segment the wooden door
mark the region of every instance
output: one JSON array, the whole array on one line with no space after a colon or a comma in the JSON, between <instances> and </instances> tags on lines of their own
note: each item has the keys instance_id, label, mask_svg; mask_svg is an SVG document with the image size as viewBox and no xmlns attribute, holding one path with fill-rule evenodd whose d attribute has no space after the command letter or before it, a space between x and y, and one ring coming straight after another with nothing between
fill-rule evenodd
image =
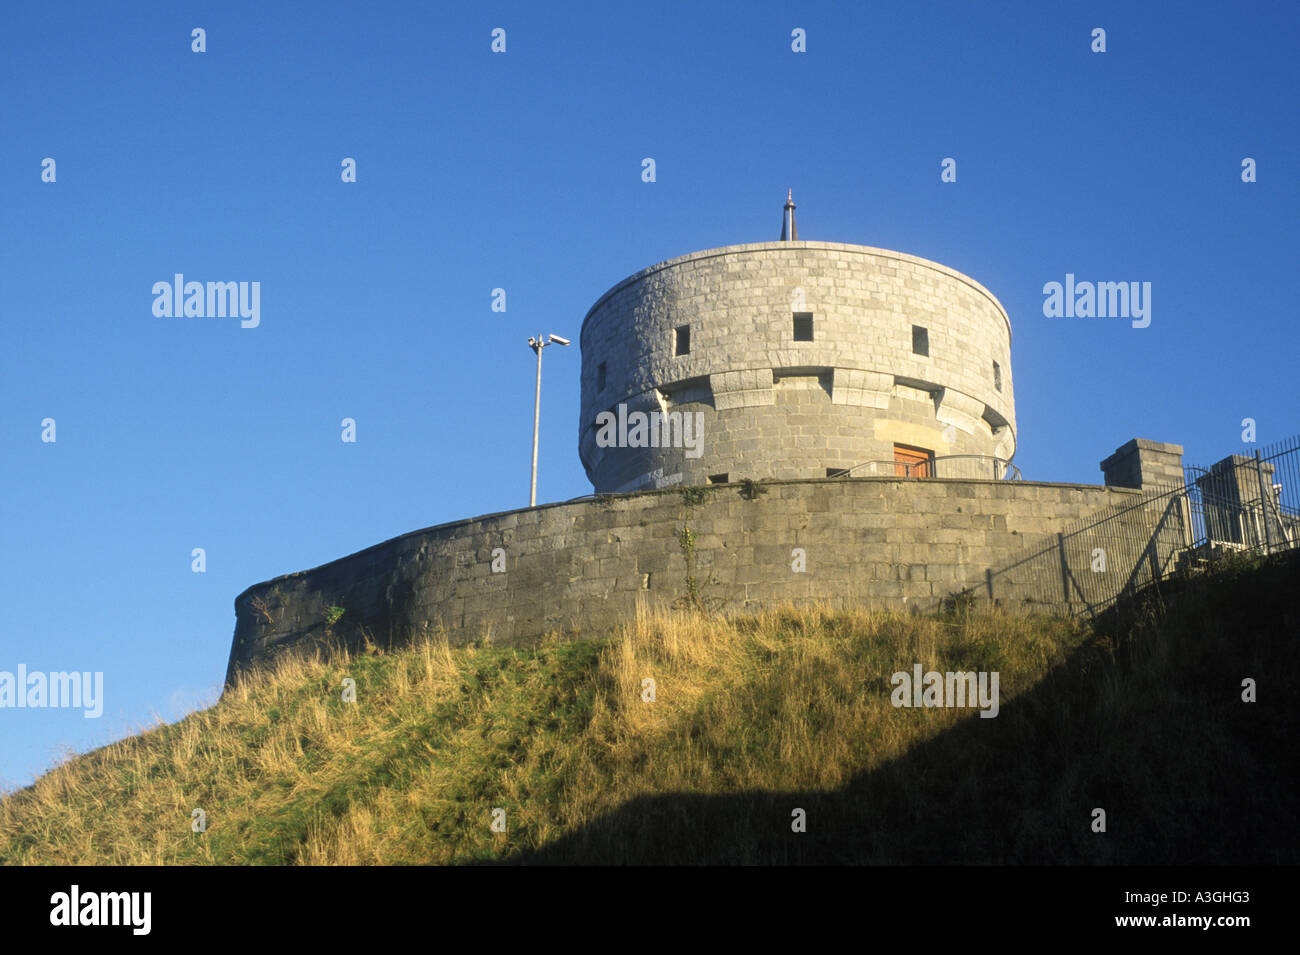
<instances>
[{"instance_id":1,"label":"wooden door","mask_svg":"<svg viewBox=\"0 0 1300 955\"><path fill-rule=\"evenodd\" d=\"M933 477L933 453L928 450L896 444L894 448L895 475L905 477Z\"/></svg>"}]
</instances>

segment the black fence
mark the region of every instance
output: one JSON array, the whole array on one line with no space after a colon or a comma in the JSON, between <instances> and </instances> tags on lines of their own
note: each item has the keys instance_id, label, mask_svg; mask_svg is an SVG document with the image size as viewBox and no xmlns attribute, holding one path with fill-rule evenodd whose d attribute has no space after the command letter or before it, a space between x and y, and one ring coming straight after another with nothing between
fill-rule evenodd
<instances>
[{"instance_id":1,"label":"black fence","mask_svg":"<svg viewBox=\"0 0 1300 955\"><path fill-rule=\"evenodd\" d=\"M1300 436L1245 455L1232 455L1210 468L1186 467L1183 486L1145 489L1139 499L1112 506L1076 522L1048 540L1027 549L1021 557L997 570L988 570L978 590L993 603L1094 616L1122 597L1170 575L1190 573L1227 551L1267 554L1300 546Z\"/></svg>"}]
</instances>

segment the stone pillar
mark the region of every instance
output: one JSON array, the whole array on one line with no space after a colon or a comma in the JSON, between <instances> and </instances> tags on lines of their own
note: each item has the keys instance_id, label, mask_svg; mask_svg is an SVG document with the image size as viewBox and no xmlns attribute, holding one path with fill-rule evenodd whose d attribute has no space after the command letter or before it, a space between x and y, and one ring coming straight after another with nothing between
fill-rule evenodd
<instances>
[{"instance_id":1,"label":"stone pillar","mask_svg":"<svg viewBox=\"0 0 1300 955\"><path fill-rule=\"evenodd\" d=\"M1100 464L1106 486L1141 489L1161 487L1181 487L1184 483L1182 460L1183 446L1135 438L1120 447Z\"/></svg>"},{"instance_id":2,"label":"stone pillar","mask_svg":"<svg viewBox=\"0 0 1300 955\"><path fill-rule=\"evenodd\" d=\"M1233 454L1215 463L1196 481L1201 491L1207 536L1210 540L1259 547L1271 537L1278 542L1281 529L1277 522L1277 498L1273 486L1274 467L1271 462L1264 461L1257 467L1253 458ZM1261 475L1265 493L1268 498L1261 498Z\"/></svg>"}]
</instances>

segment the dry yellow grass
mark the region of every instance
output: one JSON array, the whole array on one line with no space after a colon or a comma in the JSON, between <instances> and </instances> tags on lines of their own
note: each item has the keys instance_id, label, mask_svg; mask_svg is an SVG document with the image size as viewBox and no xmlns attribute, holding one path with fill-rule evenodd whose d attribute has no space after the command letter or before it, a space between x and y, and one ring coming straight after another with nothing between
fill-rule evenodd
<instances>
[{"instance_id":1,"label":"dry yellow grass","mask_svg":"<svg viewBox=\"0 0 1300 955\"><path fill-rule=\"evenodd\" d=\"M213 708L70 760L0 803L0 859L13 864L297 862L316 864L432 862L502 858L539 849L632 799L681 792L716 794L753 789L836 787L973 713L968 710L896 710L888 703L889 674L919 661L926 669L947 667L942 648L953 647L950 621L878 613L786 609L749 619L647 610L604 644L555 644L528 650L449 647L443 637L388 655L286 658L227 692ZM1071 645L1044 635L1041 625L999 615L973 618L963 630L963 648L1019 648L1016 677L1003 676L1002 700L1038 679ZM490 832L491 809L506 809L506 833ZM342 702L342 679L357 680L357 703ZM206 833L191 832L192 810L206 813ZM655 680L655 702L641 699L646 678Z\"/></svg>"},{"instance_id":2,"label":"dry yellow grass","mask_svg":"<svg viewBox=\"0 0 1300 955\"><path fill-rule=\"evenodd\" d=\"M1110 851L1087 841L1086 809L1104 797L1123 805L1113 786L1132 785L1135 771L1111 736L1151 708L1152 669L1170 665L1163 636L1148 633L1137 669L1118 666L1113 644L1068 621L987 612L947 617L789 607L749 618L644 610L607 641L568 643L547 640L535 648L451 647L439 637L394 653L279 660L274 669L252 676L207 710L70 760L0 803L0 861L11 864L417 864L477 861L573 862L706 861L1108 861ZM981 721L973 708L909 709L890 705L890 675L918 663L927 670L999 671L1000 717ZM1161 709L1215 723L1204 701L1160 696ZM793 808L808 810L810 831L791 842ZM1229 730L1218 727L1219 755L1240 747ZM341 699L344 678L356 680L356 703ZM206 832L190 829L194 809L206 812ZM505 811L505 833L490 828L494 808ZM642 701L646 679L655 681L655 702Z\"/></svg>"}]
</instances>

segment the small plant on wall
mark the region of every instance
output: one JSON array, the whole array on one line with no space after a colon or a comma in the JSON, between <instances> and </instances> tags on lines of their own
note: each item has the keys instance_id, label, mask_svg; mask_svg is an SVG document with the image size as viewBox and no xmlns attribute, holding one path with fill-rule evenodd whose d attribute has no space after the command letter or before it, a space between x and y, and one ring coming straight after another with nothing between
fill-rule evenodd
<instances>
[{"instance_id":1,"label":"small plant on wall","mask_svg":"<svg viewBox=\"0 0 1300 955\"><path fill-rule=\"evenodd\" d=\"M327 634L332 634L333 627L346 613L345 608L338 606L331 606L325 610L325 628Z\"/></svg>"},{"instance_id":2,"label":"small plant on wall","mask_svg":"<svg viewBox=\"0 0 1300 955\"><path fill-rule=\"evenodd\" d=\"M705 501L709 492L709 488L701 486L691 486L682 488L680 492L684 503L688 509L701 504Z\"/></svg>"},{"instance_id":3,"label":"small plant on wall","mask_svg":"<svg viewBox=\"0 0 1300 955\"><path fill-rule=\"evenodd\" d=\"M700 580L697 575L696 548L697 537L690 525L692 507L702 501L708 492L708 488L692 487L681 489L686 511L683 525L677 529L676 538L682 550L686 565L685 595L676 602L677 607L699 611L705 611L719 608L722 603L721 599L705 597L705 590L717 582L712 571L705 580Z\"/></svg>"},{"instance_id":4,"label":"small plant on wall","mask_svg":"<svg viewBox=\"0 0 1300 955\"><path fill-rule=\"evenodd\" d=\"M268 605L264 599L260 597L254 597L250 599L249 604L253 610L263 621L266 625L273 625L274 621Z\"/></svg>"}]
</instances>

